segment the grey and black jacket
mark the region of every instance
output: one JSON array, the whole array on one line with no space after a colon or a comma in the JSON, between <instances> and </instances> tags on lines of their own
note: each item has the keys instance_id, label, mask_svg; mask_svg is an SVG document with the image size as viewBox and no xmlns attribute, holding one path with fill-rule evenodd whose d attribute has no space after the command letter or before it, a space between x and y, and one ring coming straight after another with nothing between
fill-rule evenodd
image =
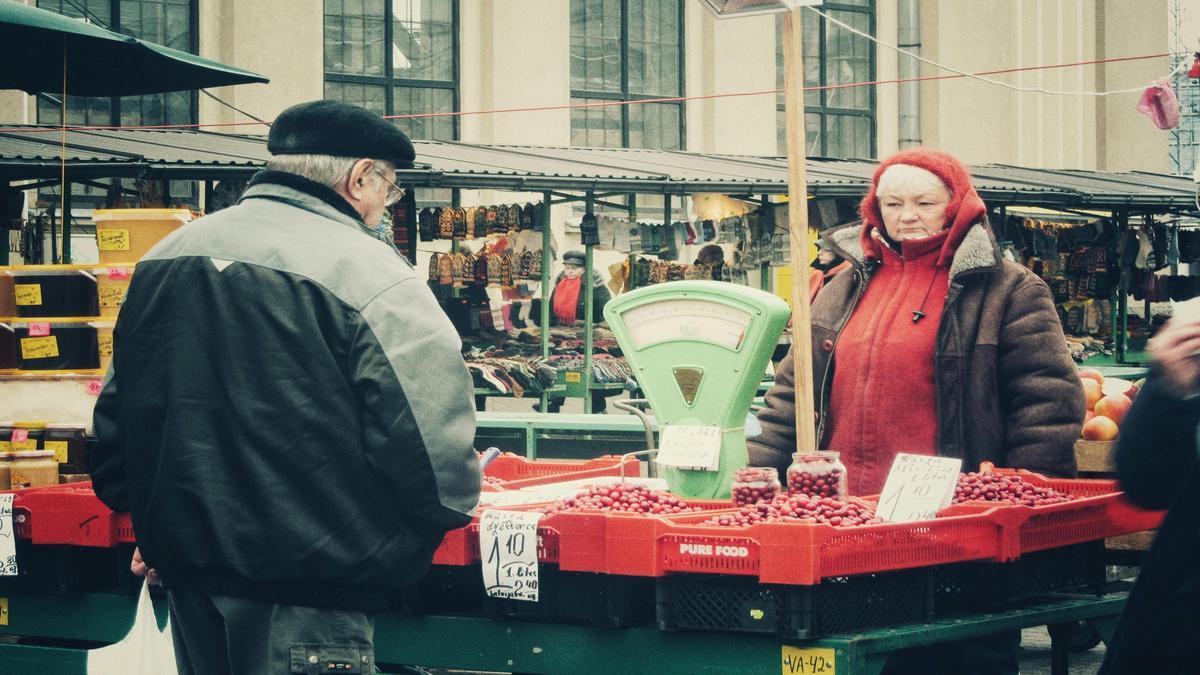
<instances>
[{"instance_id":1,"label":"grey and black jacket","mask_svg":"<svg viewBox=\"0 0 1200 675\"><path fill-rule=\"evenodd\" d=\"M113 364L94 411L97 447L89 459L96 494L113 510L129 510L143 556L169 585L290 604L378 609L422 574L445 531L466 524L478 498L481 477L472 447L475 425L471 380L460 357L460 340L421 277L392 248L373 238L346 201L330 189L287 173L261 172L236 206L191 223L164 239L140 261L115 327Z\"/></svg>"}]
</instances>

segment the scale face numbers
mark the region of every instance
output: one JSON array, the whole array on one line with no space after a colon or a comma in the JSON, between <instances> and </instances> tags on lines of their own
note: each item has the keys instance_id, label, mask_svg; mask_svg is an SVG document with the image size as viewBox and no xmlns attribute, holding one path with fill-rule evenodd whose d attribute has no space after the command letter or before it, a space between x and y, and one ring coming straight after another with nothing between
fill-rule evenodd
<instances>
[{"instance_id":1,"label":"scale face numbers","mask_svg":"<svg viewBox=\"0 0 1200 675\"><path fill-rule=\"evenodd\" d=\"M635 349L641 349L656 343L678 340L693 340L711 343L735 351L739 349L753 317L750 313L722 303L696 299L677 299L645 304L625 311L621 316L626 325Z\"/></svg>"}]
</instances>

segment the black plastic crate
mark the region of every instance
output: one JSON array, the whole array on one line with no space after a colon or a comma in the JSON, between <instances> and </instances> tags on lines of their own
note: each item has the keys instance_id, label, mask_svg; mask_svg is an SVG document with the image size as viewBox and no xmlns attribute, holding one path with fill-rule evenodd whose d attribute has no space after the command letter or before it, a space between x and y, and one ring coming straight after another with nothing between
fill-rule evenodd
<instances>
[{"instance_id":1,"label":"black plastic crate","mask_svg":"<svg viewBox=\"0 0 1200 675\"><path fill-rule=\"evenodd\" d=\"M479 566L447 566L433 565L426 573L404 596L400 611L411 614L426 614L440 612L457 612L482 609L482 598L484 593L482 575Z\"/></svg>"},{"instance_id":2,"label":"black plastic crate","mask_svg":"<svg viewBox=\"0 0 1200 675\"><path fill-rule=\"evenodd\" d=\"M911 570L825 579L817 586L761 584L749 578L702 575L672 575L658 579L657 587L657 622L661 630L691 630L770 634L785 638L808 639L849 631L933 621L932 571L929 567Z\"/></svg>"},{"instance_id":3,"label":"black plastic crate","mask_svg":"<svg viewBox=\"0 0 1200 675\"><path fill-rule=\"evenodd\" d=\"M1095 591L1105 583L1105 552L1103 539L1069 546L1029 553L1014 561L1001 563L985 562L974 562L940 566L935 570L935 592L938 610L973 609L991 609L1019 603L1043 594L1072 590Z\"/></svg>"},{"instance_id":4,"label":"black plastic crate","mask_svg":"<svg viewBox=\"0 0 1200 675\"><path fill-rule=\"evenodd\" d=\"M485 608L491 616L559 623L572 623L606 627L624 627L649 623L654 617L654 580L649 578L560 571L556 565L540 564L538 585L539 597L538 602L532 602L486 597Z\"/></svg>"},{"instance_id":5,"label":"black plastic crate","mask_svg":"<svg viewBox=\"0 0 1200 675\"><path fill-rule=\"evenodd\" d=\"M14 576L0 576L0 591L48 592L62 594L103 591L130 594L139 592L141 580L129 572L133 545L124 545L114 548L102 548L59 545L35 545L26 540L18 539L16 543L18 574Z\"/></svg>"}]
</instances>

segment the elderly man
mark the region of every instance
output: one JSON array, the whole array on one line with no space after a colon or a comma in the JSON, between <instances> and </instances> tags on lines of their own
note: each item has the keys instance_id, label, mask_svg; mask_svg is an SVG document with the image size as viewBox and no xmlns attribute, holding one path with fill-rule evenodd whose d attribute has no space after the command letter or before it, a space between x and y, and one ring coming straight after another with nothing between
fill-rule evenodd
<instances>
[{"instance_id":1,"label":"elderly man","mask_svg":"<svg viewBox=\"0 0 1200 675\"><path fill-rule=\"evenodd\" d=\"M272 161L252 181L238 204L180 229L149 252L139 264L114 332L114 362L94 412L98 448L90 460L95 491L112 509L130 510L139 545L134 571L152 568L168 589L179 672L210 674L329 672L374 672L372 612L383 609L422 574L445 531L466 524L479 496L480 476L473 445L472 383L461 359L459 339L423 281L391 247L374 237L385 211L404 192L393 183L396 168L411 168L415 150L405 134L366 109L319 100L288 108L273 124L268 140Z\"/></svg>"}]
</instances>

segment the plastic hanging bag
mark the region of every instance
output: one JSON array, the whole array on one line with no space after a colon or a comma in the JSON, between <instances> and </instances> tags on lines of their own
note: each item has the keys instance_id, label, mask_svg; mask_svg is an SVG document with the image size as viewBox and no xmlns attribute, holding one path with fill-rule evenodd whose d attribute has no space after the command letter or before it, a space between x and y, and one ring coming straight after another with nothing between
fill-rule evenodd
<instances>
[{"instance_id":1,"label":"plastic hanging bag","mask_svg":"<svg viewBox=\"0 0 1200 675\"><path fill-rule=\"evenodd\" d=\"M1151 118L1159 129L1166 130L1176 128L1180 122L1180 109L1178 100L1172 87L1166 79L1159 79L1145 89L1136 106L1136 109Z\"/></svg>"},{"instance_id":2,"label":"plastic hanging bag","mask_svg":"<svg viewBox=\"0 0 1200 675\"><path fill-rule=\"evenodd\" d=\"M133 625L126 636L118 643L88 651L87 675L178 675L175 658L171 627L169 617L164 628L160 632L150 596L148 584L144 582L139 597Z\"/></svg>"}]
</instances>

